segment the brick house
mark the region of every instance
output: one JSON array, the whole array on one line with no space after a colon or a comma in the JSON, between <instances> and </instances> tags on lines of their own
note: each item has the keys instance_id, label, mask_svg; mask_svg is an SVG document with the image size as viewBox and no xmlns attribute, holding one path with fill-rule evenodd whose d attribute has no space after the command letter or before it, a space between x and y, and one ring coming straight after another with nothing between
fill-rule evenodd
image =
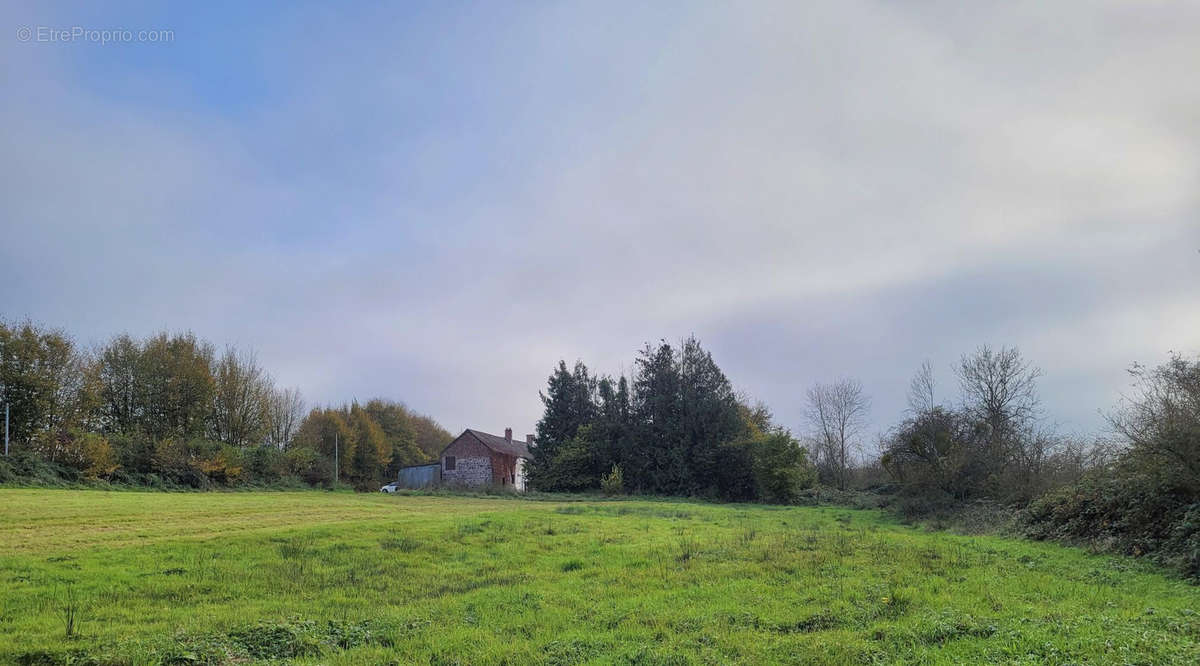
<instances>
[{"instance_id":1,"label":"brick house","mask_svg":"<svg viewBox=\"0 0 1200 666\"><path fill-rule=\"evenodd\" d=\"M533 435L527 435L525 441L513 440L511 428L506 428L504 437L470 429L466 430L443 449L440 455L442 484L471 487L490 485L510 487L518 491L525 490L526 482L525 466L531 458L529 448L533 443Z\"/></svg>"}]
</instances>

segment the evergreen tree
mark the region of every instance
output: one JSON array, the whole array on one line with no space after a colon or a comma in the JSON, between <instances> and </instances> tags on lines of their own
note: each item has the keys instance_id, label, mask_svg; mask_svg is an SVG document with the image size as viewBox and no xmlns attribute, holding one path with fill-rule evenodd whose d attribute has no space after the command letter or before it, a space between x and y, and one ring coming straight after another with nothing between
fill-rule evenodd
<instances>
[{"instance_id":1,"label":"evergreen tree","mask_svg":"<svg viewBox=\"0 0 1200 666\"><path fill-rule=\"evenodd\" d=\"M611 377L602 377L598 383L598 400L596 420L591 431L596 449L593 472L599 476L609 473L614 465L624 465L631 457L633 445L633 425L629 399L628 381L623 377L614 382Z\"/></svg>"},{"instance_id":2,"label":"evergreen tree","mask_svg":"<svg viewBox=\"0 0 1200 666\"><path fill-rule=\"evenodd\" d=\"M720 494L719 488L714 488L713 479L730 466L730 459L733 453L726 445L736 440L744 430L737 399L727 378L714 361L710 353L702 348L697 340L693 337L684 341L680 354L680 425L684 467L682 471L684 493L697 495Z\"/></svg>"},{"instance_id":3,"label":"evergreen tree","mask_svg":"<svg viewBox=\"0 0 1200 666\"><path fill-rule=\"evenodd\" d=\"M656 493L676 494L685 491L687 484L685 444L682 437L681 382L679 368L674 350L663 340L657 347L645 346L635 361L633 409L638 446L633 452L632 469L636 471L636 477L631 473L627 482L637 490Z\"/></svg>"},{"instance_id":4,"label":"evergreen tree","mask_svg":"<svg viewBox=\"0 0 1200 666\"><path fill-rule=\"evenodd\" d=\"M553 471L554 461L561 447L576 437L580 428L594 421L597 409L594 398L597 383L589 374L587 367L580 361L576 362L573 371L569 371L564 360L558 366L549 378L546 392L539 394L546 410L536 426L536 444L531 452L533 456L529 471L529 481L533 487L543 490L554 490Z\"/></svg>"},{"instance_id":5,"label":"evergreen tree","mask_svg":"<svg viewBox=\"0 0 1200 666\"><path fill-rule=\"evenodd\" d=\"M614 468L620 469L624 487L637 492L701 496L738 501L767 497L784 502L809 481L810 466L804 452L790 435L772 425L770 411L761 404L750 406L738 398L726 376L693 336L676 349L663 340L656 346L646 345L637 356L632 384L623 377L593 379L581 362L571 372L562 361L549 379L547 392L541 395L546 410L538 426L538 443L531 477L539 490L580 490L601 488Z\"/></svg>"}]
</instances>

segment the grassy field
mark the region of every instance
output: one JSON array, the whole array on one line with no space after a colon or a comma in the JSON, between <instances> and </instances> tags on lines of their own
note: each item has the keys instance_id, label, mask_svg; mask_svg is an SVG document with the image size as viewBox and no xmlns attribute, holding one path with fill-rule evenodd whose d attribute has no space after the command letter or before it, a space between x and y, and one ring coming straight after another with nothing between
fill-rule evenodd
<instances>
[{"instance_id":1,"label":"grassy field","mask_svg":"<svg viewBox=\"0 0 1200 666\"><path fill-rule=\"evenodd\" d=\"M1045 544L928 532L900 525L878 513L850 510L635 501L565 502L301 492L183 494L11 489L0 493L0 663L249 663L257 660L316 664L831 663L1199 663L1200 655L1200 589L1125 560Z\"/></svg>"}]
</instances>

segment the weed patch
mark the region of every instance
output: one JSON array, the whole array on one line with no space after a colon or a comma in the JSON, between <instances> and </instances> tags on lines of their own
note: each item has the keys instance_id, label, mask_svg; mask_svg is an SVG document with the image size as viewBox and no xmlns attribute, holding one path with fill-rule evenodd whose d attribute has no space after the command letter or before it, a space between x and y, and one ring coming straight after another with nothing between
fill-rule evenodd
<instances>
[{"instance_id":1,"label":"weed patch","mask_svg":"<svg viewBox=\"0 0 1200 666\"><path fill-rule=\"evenodd\" d=\"M399 536L380 541L380 547L385 550L395 550L401 552L408 553L417 550L420 546L420 542L414 538L406 536Z\"/></svg>"},{"instance_id":2,"label":"weed patch","mask_svg":"<svg viewBox=\"0 0 1200 666\"><path fill-rule=\"evenodd\" d=\"M570 572L579 570L583 568L583 562L577 559L573 559L565 562L560 566L560 570L564 572Z\"/></svg>"}]
</instances>

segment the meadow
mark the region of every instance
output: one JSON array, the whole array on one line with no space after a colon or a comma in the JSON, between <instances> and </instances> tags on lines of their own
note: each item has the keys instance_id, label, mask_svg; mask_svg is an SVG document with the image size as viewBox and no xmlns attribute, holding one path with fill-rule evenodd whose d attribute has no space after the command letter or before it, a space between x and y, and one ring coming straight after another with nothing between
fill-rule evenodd
<instances>
[{"instance_id":1,"label":"meadow","mask_svg":"<svg viewBox=\"0 0 1200 666\"><path fill-rule=\"evenodd\" d=\"M905 526L879 512L829 508L707 504L675 501L534 501L469 497L301 492L176 493L4 489L0 491L0 663L33 664L406 664L1049 663L1200 664L1200 588L1131 560L1048 544L985 536L963 536Z\"/></svg>"}]
</instances>

